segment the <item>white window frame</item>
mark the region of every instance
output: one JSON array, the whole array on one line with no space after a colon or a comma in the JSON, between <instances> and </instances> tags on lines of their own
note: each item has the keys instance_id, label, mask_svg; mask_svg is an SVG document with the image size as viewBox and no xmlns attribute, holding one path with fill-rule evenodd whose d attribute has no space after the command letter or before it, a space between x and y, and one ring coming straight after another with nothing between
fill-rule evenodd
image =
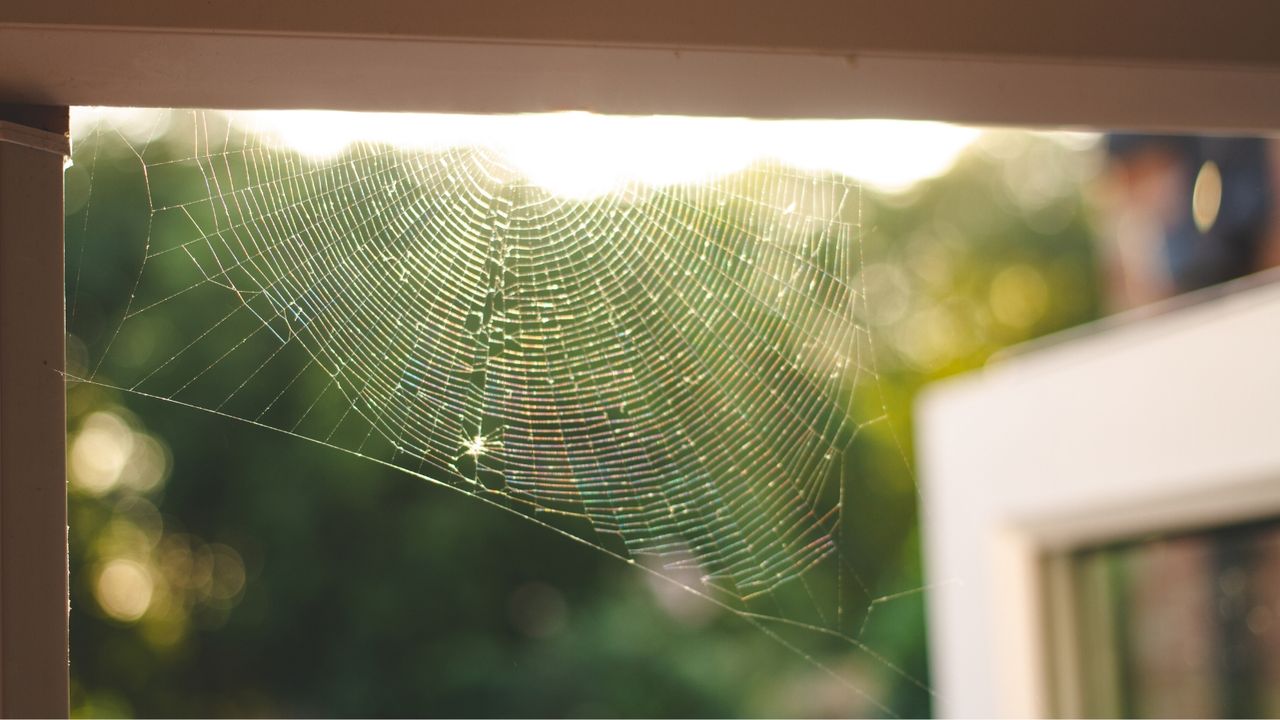
<instances>
[{"instance_id":1,"label":"white window frame","mask_svg":"<svg viewBox=\"0 0 1280 720\"><path fill-rule=\"evenodd\" d=\"M75 105L468 112L519 112L576 109L621 113L660 113L774 117L882 117L990 124L1225 130L1280 129L1280 43L1273 42L1280 6L1266 0L1228 0L1172 6L1164 0L1033 2L1022 0L788 0L582 0L427 2L420 0L276 0L258 3L70 0L10 0L0 5L0 119L47 131L38 144L57 145L60 128L28 122L33 110L58 114ZM0 324L0 394L0 605L0 715L66 714L66 577L35 591L29 567L65 568L65 475L61 456L48 450L65 442L62 385L35 380L62 367L61 283L62 215L29 200L35 187L46 200L60 200L60 188L39 184L61 172L59 153L29 154L11 139L0 139L0 171L40 182L0 187L0 282L13 291L0 310L20 318L19 302L30 308L27 319Z\"/></svg>"},{"instance_id":2,"label":"white window frame","mask_svg":"<svg viewBox=\"0 0 1280 720\"><path fill-rule=\"evenodd\" d=\"M1273 271L1211 291L1215 296L1193 305L1194 297L1175 300L1178 307L1155 317L1120 318L1074 332L1058 344L995 362L986 369L932 386L919 400L916 416L925 554L931 590L928 601L933 680L941 712L949 716L1079 716L1084 710L1073 643L1052 640L1072 637L1071 612L1062 612L1070 581L1058 559L1073 550L1165 532L1210 528L1280 515L1280 287L1280 272Z\"/></svg>"}]
</instances>

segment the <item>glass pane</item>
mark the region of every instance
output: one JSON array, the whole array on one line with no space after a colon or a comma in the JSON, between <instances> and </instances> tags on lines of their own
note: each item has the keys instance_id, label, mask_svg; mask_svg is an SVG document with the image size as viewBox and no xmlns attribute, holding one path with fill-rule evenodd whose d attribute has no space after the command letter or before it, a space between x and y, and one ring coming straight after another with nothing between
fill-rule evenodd
<instances>
[{"instance_id":1,"label":"glass pane","mask_svg":"<svg viewBox=\"0 0 1280 720\"><path fill-rule=\"evenodd\" d=\"M1084 708L1089 716L1178 717L1280 717L1280 519L1083 550L1072 556Z\"/></svg>"}]
</instances>

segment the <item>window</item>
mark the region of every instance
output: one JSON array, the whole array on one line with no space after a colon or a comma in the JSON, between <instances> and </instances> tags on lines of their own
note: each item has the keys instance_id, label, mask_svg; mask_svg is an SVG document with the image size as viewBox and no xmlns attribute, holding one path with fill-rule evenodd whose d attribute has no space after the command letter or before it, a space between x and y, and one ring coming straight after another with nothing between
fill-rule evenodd
<instances>
[{"instance_id":1,"label":"window","mask_svg":"<svg viewBox=\"0 0 1280 720\"><path fill-rule=\"evenodd\" d=\"M1011 4L994 3L960 19L945 13L873 13L836 22L834 12L859 13L866 8L812 8L781 24L759 6L740 8L742 23L723 23L720 10L688 18L678 39L652 30L673 26L609 13L570 23L575 14L548 7L542 18L560 18L567 27L533 21L525 14L483 11L429 20L435 37L427 41L421 14L389 1L362 6L358 17L320 11L312 15L277 11L248 20L215 9L194 19L176 18L164 7L145 5L108 15L88 4L7 6L0 21L4 100L30 103L393 108L538 110L580 107L629 112L719 111L761 115L872 115L978 121L1077 123L1103 125L1275 126L1274 77L1262 69L1276 65L1264 10L1242 5L1216 9L1142 38L1062 29L1091 27L1089 14L1070 6L1028 19ZM40 438L61 437L61 421L52 410L61 391L36 381L41 362L57 367L56 336L35 331L43 317L52 322L57 294L49 292L56 264L24 253L20 262L5 262L4 288L20 296L32 323L4 323L7 370L2 395L12 421L5 423L4 483L7 508L17 507L10 493L29 469L59 467L60 461L42 462ZM24 657L24 663L1 662L6 713L57 713L58 652L29 652L34 648L57 649L58 620L29 622L28 609L58 605L37 593L36 572L6 559L5 573L19 572L32 603L5 595L4 655ZM57 198L42 185L49 169L23 153L5 151L0 168L24 182L6 184L0 217L13 218L16 205L31 222L20 230L7 224L0 242L12 254L15 233L56 239L57 216L32 198ZM19 533L11 511L4 521L8 559L21 554L56 571L58 543L26 545L40 534ZM982 35L983 27L1018 27L1012 46ZM511 25L479 33L467 18L511 18ZM52 505L49 514L33 513L33 525L62 532ZM822 28L857 28L868 35L831 38ZM166 72L146 73L138 58L154 58ZM1188 103L1198 88L1222 102ZM1112 27L1140 26L1112 14ZM1127 20L1139 21L1147 9L1134 7ZM796 50L792 55L756 51L779 47ZM1063 46L1062 37L1093 39ZM651 20L671 16L647 7ZM802 28L781 38L782 28Z\"/></svg>"},{"instance_id":2,"label":"window","mask_svg":"<svg viewBox=\"0 0 1280 720\"><path fill-rule=\"evenodd\" d=\"M1017 714L1141 712L1139 704L1104 709L1091 705L1143 690L1120 675L1113 692L1090 695L1099 665L1108 661L1105 620L1087 611L1128 586L1104 584L1092 572L1101 566L1155 557L1162 545L1146 542L1148 534L1228 533L1231 526L1274 518L1280 505L1274 481L1280 462L1274 442L1276 386L1266 358L1277 350L1271 328L1280 308L1274 283L1250 287L1247 281L1234 292L1024 355L933 389L918 408L927 555L932 579L965 578L932 591L930 611L943 673L934 678L955 713L990 702ZM1200 581L1188 577L1189 593Z\"/></svg>"},{"instance_id":3,"label":"window","mask_svg":"<svg viewBox=\"0 0 1280 720\"><path fill-rule=\"evenodd\" d=\"M1079 695L1089 716L1273 716L1277 714L1274 678L1277 646L1275 638L1277 522L1270 520L1081 550L1070 556L1071 585L1077 593L1070 601L1077 637L1053 639L1055 643L1077 643L1076 657L1090 660L1076 670L1083 684Z\"/></svg>"},{"instance_id":4,"label":"window","mask_svg":"<svg viewBox=\"0 0 1280 720\"><path fill-rule=\"evenodd\" d=\"M180 715L223 702L264 714L359 711L533 714L926 713L920 569L914 555L911 479L885 416L859 281L865 243L857 225L872 211L929 222L929 212L903 210L982 133L932 124L587 116L370 116L306 113L139 112L77 109L77 152L68 174L68 294L74 701L77 711ZM315 632L314 617L374 617L386 624L351 622L339 641L321 635L300 646L280 639ZM158 667L207 693L171 698L141 689ZM1082 140L1017 136L1064 156ZM875 451L846 460L855 435ZM995 163L975 158L970 172L990 177ZM486 647L470 673L452 665ZM405 669L392 675L360 647ZM341 472L314 465L346 453ZM884 462L873 485L859 466ZM942 188L923 201L932 208L952 193ZM314 656L333 659L292 678ZM534 522L518 528L499 509ZM643 685L645 697L617 703Z\"/></svg>"}]
</instances>

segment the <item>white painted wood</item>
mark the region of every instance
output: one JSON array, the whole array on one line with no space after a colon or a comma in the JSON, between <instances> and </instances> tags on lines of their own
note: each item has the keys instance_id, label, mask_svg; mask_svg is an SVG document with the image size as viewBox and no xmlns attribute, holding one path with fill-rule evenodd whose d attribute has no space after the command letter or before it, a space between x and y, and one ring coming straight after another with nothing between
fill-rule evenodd
<instances>
[{"instance_id":1,"label":"white painted wood","mask_svg":"<svg viewBox=\"0 0 1280 720\"><path fill-rule=\"evenodd\" d=\"M1134 323L1110 322L1096 331L996 363L983 370L932 386L920 400L917 412L925 560L931 593L928 599L932 673L941 713L947 716L1044 715L1052 713L1045 667L1052 650L1044 645L1048 620L1043 614L1044 554L1160 530L1206 527L1280 514L1280 282L1246 288ZM1021 567L1010 567L1009 554L1023 558Z\"/></svg>"}]
</instances>

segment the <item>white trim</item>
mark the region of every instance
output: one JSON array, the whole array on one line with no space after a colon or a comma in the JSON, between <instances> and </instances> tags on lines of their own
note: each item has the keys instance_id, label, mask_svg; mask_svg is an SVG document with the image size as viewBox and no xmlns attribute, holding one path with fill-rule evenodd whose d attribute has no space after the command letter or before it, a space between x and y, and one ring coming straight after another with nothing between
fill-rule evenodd
<instances>
[{"instance_id":1,"label":"white trim","mask_svg":"<svg viewBox=\"0 0 1280 720\"><path fill-rule=\"evenodd\" d=\"M1280 514L1280 394L1280 282L1247 289L994 364L987 369L934 386L921 398L917 412L926 569L932 592L928 597L934 683L943 715L1049 715L1063 708L1051 702L1049 667L1054 649L1045 644L1051 619L1045 615L1046 556L1069 549L1164 530L1213 526Z\"/></svg>"}]
</instances>

